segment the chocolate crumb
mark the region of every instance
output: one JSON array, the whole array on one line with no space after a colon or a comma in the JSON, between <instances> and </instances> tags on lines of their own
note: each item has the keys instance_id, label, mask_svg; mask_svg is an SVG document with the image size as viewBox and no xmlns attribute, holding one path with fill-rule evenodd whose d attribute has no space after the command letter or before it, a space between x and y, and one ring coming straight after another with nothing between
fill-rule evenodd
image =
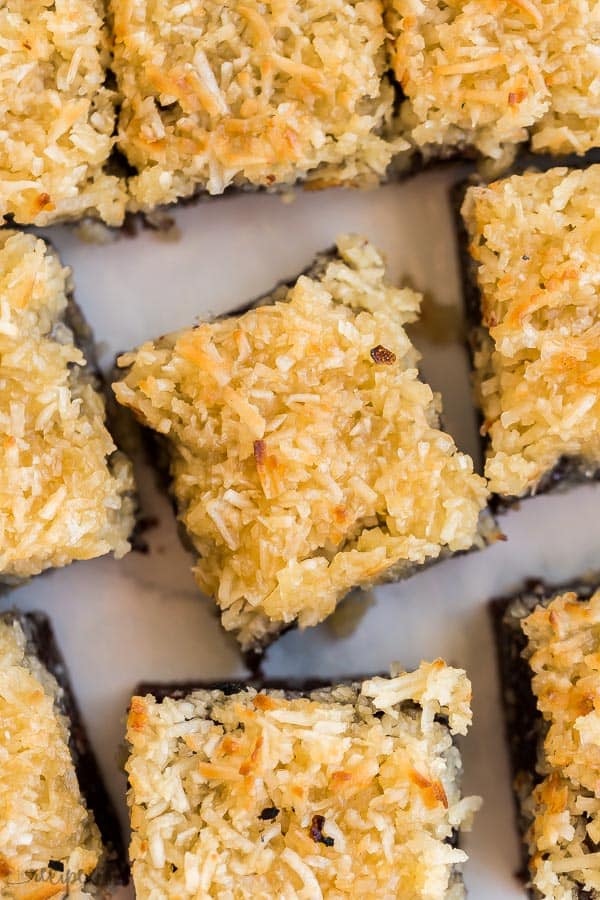
<instances>
[{"instance_id":1,"label":"chocolate crumb","mask_svg":"<svg viewBox=\"0 0 600 900\"><path fill-rule=\"evenodd\" d=\"M328 847L334 846L334 838L323 835L323 829L325 825L325 817L321 815L314 815L312 819L310 830L310 837L317 843L321 843Z\"/></svg>"},{"instance_id":2,"label":"chocolate crumb","mask_svg":"<svg viewBox=\"0 0 600 900\"><path fill-rule=\"evenodd\" d=\"M160 521L158 517L153 515L147 515L139 518L137 522L137 530L138 534L142 534L157 528L160 524Z\"/></svg>"},{"instance_id":3,"label":"chocolate crumb","mask_svg":"<svg viewBox=\"0 0 600 900\"><path fill-rule=\"evenodd\" d=\"M390 350L381 345L378 345L372 349L371 348L370 354L374 362L378 364L390 365L396 362L396 355Z\"/></svg>"},{"instance_id":4,"label":"chocolate crumb","mask_svg":"<svg viewBox=\"0 0 600 900\"><path fill-rule=\"evenodd\" d=\"M254 455L257 465L263 464L266 456L266 442L263 440L256 440L253 445L254 451Z\"/></svg>"},{"instance_id":5,"label":"chocolate crumb","mask_svg":"<svg viewBox=\"0 0 600 900\"><path fill-rule=\"evenodd\" d=\"M259 818L264 821L269 821L275 819L278 815L280 811L277 807L265 807L259 815Z\"/></svg>"}]
</instances>

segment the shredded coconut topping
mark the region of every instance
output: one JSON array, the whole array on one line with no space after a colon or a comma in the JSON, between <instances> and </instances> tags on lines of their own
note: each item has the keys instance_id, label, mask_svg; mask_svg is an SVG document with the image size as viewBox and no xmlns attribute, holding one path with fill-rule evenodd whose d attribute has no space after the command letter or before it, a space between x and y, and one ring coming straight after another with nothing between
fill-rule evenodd
<instances>
[{"instance_id":1,"label":"shredded coconut topping","mask_svg":"<svg viewBox=\"0 0 600 900\"><path fill-rule=\"evenodd\" d=\"M94 378L86 371L83 353L73 344L73 334L62 321L68 304L66 293L69 273L42 241L29 234L5 231L0 236L0 511L0 577L29 577L49 567L64 565L76 559L87 559L113 551L119 557L129 550L128 537L133 527L132 475L129 464L116 449L104 423L105 413L104 402L94 385Z\"/></svg>"},{"instance_id":2,"label":"shredded coconut topping","mask_svg":"<svg viewBox=\"0 0 600 900\"><path fill-rule=\"evenodd\" d=\"M408 98L401 109L401 122L417 148L474 146L485 155L500 158L504 146L523 141L531 134L533 150L553 153L584 152L600 144L600 53L600 16L594 0L409 0L388 0L388 29L391 34L391 54L395 75Z\"/></svg>"},{"instance_id":3,"label":"shredded coconut topping","mask_svg":"<svg viewBox=\"0 0 600 900\"><path fill-rule=\"evenodd\" d=\"M35 872L48 871L49 863L62 863L64 871L82 876L91 875L98 865L102 851L99 831L81 795L68 743L68 722L59 710L61 691L55 680L35 658L27 653L25 637L19 623L0 621L0 895L8 900L62 896L64 888L34 880ZM69 896L84 897L79 878L70 885Z\"/></svg>"},{"instance_id":4,"label":"shredded coconut topping","mask_svg":"<svg viewBox=\"0 0 600 900\"><path fill-rule=\"evenodd\" d=\"M600 200L600 166L593 166L583 172L557 168L543 174L527 174L468 190L462 213L471 237L470 253L477 265L477 282L481 295L482 325L475 361L478 396L485 418L484 429L490 440L486 470L492 492L517 496L534 491L540 479L564 457L580 459L594 467L600 464L600 242L598 236L598 207Z\"/></svg>"},{"instance_id":5,"label":"shredded coconut topping","mask_svg":"<svg viewBox=\"0 0 600 900\"><path fill-rule=\"evenodd\" d=\"M479 798L460 798L460 756L452 741L449 727L433 718L438 709L465 729L470 721L470 686L464 672L437 662L391 680L375 679L365 685L338 686L302 695L248 688L229 696L218 690L199 690L180 700L133 697L128 720L130 803L133 835L130 847L136 895L140 900L202 897L236 900L273 897L299 900L361 896L368 900L439 900L464 896L457 867L467 856L451 844L458 829L469 826ZM390 702L391 693L401 698Z\"/></svg>"},{"instance_id":6,"label":"shredded coconut topping","mask_svg":"<svg viewBox=\"0 0 600 900\"><path fill-rule=\"evenodd\" d=\"M88 214L98 215L111 225L122 224L125 206L125 189L117 178L104 173L103 168L113 147L114 95L104 87L109 54L107 32L103 22L104 6L100 0L5 0L0 6L0 91L2 114L0 125L0 219L9 214L19 223L42 225L62 219L76 219Z\"/></svg>"},{"instance_id":7,"label":"shredded coconut topping","mask_svg":"<svg viewBox=\"0 0 600 900\"><path fill-rule=\"evenodd\" d=\"M188 2L174 3L170 0L111 0L115 35L115 67L123 100L119 123L119 146L140 173L129 182L134 207L145 209L203 190L218 195L230 184L264 186L288 184L309 178L314 187L359 181L377 182L384 173L395 151L408 146L404 140L386 141L382 136L392 115L393 89L385 78L385 34L380 0L279 0L267 3L251 0L236 4Z\"/></svg>"},{"instance_id":8,"label":"shredded coconut topping","mask_svg":"<svg viewBox=\"0 0 600 900\"><path fill-rule=\"evenodd\" d=\"M196 569L198 584L221 605L224 627L235 630L246 648L295 619L302 627L320 622L352 586L388 578L447 550L465 550L482 541L478 533L479 515L488 497L484 481L474 474L471 458L457 452L452 439L438 428L437 403L429 387L418 380L417 354L403 327L417 316L420 299L413 291L395 289L385 282L384 264L374 248L362 239L347 237L338 240L340 257L329 262L317 278L301 277L291 290L274 295L286 299L146 344L118 361L128 371L114 389L119 402L132 408L142 421L168 439L172 455L173 489L184 525L200 557Z\"/></svg>"},{"instance_id":9,"label":"shredded coconut topping","mask_svg":"<svg viewBox=\"0 0 600 900\"><path fill-rule=\"evenodd\" d=\"M587 601L578 601L576 593L567 593L555 598L547 605L540 605L521 623L528 640L526 655L533 673L532 688L546 725L539 771L543 778L524 803L524 811L533 821L527 836L533 884L548 900L565 900L579 895L579 889L600 890L600 853L595 850L600 841L600 714L598 710L600 691L600 590Z\"/></svg>"}]
</instances>

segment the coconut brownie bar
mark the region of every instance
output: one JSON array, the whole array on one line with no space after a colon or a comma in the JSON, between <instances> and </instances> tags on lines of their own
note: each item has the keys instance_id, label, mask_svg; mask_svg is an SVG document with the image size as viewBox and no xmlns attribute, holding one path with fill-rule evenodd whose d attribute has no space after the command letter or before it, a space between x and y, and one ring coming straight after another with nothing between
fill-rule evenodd
<instances>
[{"instance_id":1,"label":"coconut brownie bar","mask_svg":"<svg viewBox=\"0 0 600 900\"><path fill-rule=\"evenodd\" d=\"M492 492L507 499L533 494L567 483L596 478L600 471L600 357L598 351L600 332L600 247L596 239L597 206L600 200L600 165L583 170L552 169L543 174L529 173L467 190L462 213L468 235L471 270L467 276L475 290L470 300L469 316L478 321L472 332L476 389L483 420L482 433L487 440L486 474Z\"/></svg>"},{"instance_id":2,"label":"coconut brownie bar","mask_svg":"<svg viewBox=\"0 0 600 900\"><path fill-rule=\"evenodd\" d=\"M104 86L109 56L107 29L103 23L104 7L102 0L5 0L0 7L0 99L0 220L7 216L22 224L45 225L55 221L78 219L85 215L99 216L112 226L123 222L126 194L119 179L106 173L105 166L112 149L115 117L114 94Z\"/></svg>"},{"instance_id":3,"label":"coconut brownie bar","mask_svg":"<svg viewBox=\"0 0 600 900\"><path fill-rule=\"evenodd\" d=\"M599 827L600 793L597 713L594 700L598 692L598 653L600 646L600 592L589 579L567 589L553 590L535 581L516 597L494 602L492 606L497 639L520 829L522 833L532 896L557 900L600 897L600 832Z\"/></svg>"},{"instance_id":4,"label":"coconut brownie bar","mask_svg":"<svg viewBox=\"0 0 600 900\"><path fill-rule=\"evenodd\" d=\"M145 211L200 191L218 195L230 184L242 187L279 187L308 179L313 187L345 183L377 182L384 174L394 152L408 145L403 140L389 141L383 138L392 115L394 92L386 77L385 33L379 0L302 0L296 3L266 4L251 0L242 4L204 3L177 3L172 0L110 0L114 22L114 64L122 100L119 121L119 147L138 174L129 181L133 209Z\"/></svg>"},{"instance_id":5,"label":"coconut brownie bar","mask_svg":"<svg viewBox=\"0 0 600 900\"><path fill-rule=\"evenodd\" d=\"M151 695L133 697L129 714L127 735L131 750L127 765L132 831L130 855L137 898L255 898L347 897L457 900L464 896L460 867L467 855L455 847L459 829L468 828L479 798L460 798L461 759L451 735L465 734L471 721L470 684L464 672L437 661L412 672L304 692L269 689L258 691L249 686L195 690L186 695L157 700Z\"/></svg>"},{"instance_id":6,"label":"coconut brownie bar","mask_svg":"<svg viewBox=\"0 0 600 900\"><path fill-rule=\"evenodd\" d=\"M5 231L0 233L0 471L0 582L11 583L48 569L112 552L119 557L129 550L128 538L133 529L132 469L123 455L117 451L105 424L105 406L94 372L87 366L83 351L76 346L71 324L77 326L74 303L68 299L70 272L62 267L55 253L41 240L21 232Z\"/></svg>"},{"instance_id":7,"label":"coconut brownie bar","mask_svg":"<svg viewBox=\"0 0 600 900\"><path fill-rule=\"evenodd\" d=\"M532 151L554 154L582 153L600 145L600 61L597 51L600 34L596 6L587 0L450 0L387 0L387 20L393 69L406 97L399 113L404 133L425 156L437 156L470 147L487 156L501 159L511 147L530 138Z\"/></svg>"},{"instance_id":8,"label":"coconut brownie bar","mask_svg":"<svg viewBox=\"0 0 600 900\"><path fill-rule=\"evenodd\" d=\"M88 897L117 883L126 883L127 875L119 826L104 787L95 758L88 744L76 702L69 686L65 668L47 619L39 614L6 613L0 616L0 845L0 895L7 900L29 897L62 896L68 891L70 897Z\"/></svg>"},{"instance_id":9,"label":"coconut brownie bar","mask_svg":"<svg viewBox=\"0 0 600 900\"><path fill-rule=\"evenodd\" d=\"M344 237L338 241L338 254L321 258L310 276L301 276L291 289L282 287L248 311L150 342L119 359L124 378L113 386L118 400L167 441L171 462L172 489L184 528L198 556L195 572L199 586L219 603L225 628L235 631L244 649L258 648L294 621L303 627L321 622L353 586L399 577L432 558L482 545L497 534L484 513L488 490L467 456L457 452L452 439L438 428L438 400L417 376L418 355L403 326L416 318L421 297L409 289L396 289L386 282L382 258L364 238Z\"/></svg>"}]
</instances>

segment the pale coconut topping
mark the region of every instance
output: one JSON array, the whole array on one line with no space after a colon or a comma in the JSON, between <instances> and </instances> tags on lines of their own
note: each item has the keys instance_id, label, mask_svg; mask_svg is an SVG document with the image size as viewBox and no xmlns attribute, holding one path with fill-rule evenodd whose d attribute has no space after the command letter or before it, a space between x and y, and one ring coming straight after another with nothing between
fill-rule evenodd
<instances>
[{"instance_id":1,"label":"pale coconut topping","mask_svg":"<svg viewBox=\"0 0 600 900\"><path fill-rule=\"evenodd\" d=\"M28 654L22 628L18 622L0 621L0 895L7 900L34 900L65 895L67 889L58 882L43 881L39 876L57 871L56 864L62 864L62 872L70 874L69 897L89 897L82 890L84 880L96 869L102 854L101 838L92 814L87 808L81 795L73 762L68 745L68 722L60 711L61 690L55 680L34 656Z\"/></svg>"},{"instance_id":2,"label":"pale coconut topping","mask_svg":"<svg viewBox=\"0 0 600 900\"><path fill-rule=\"evenodd\" d=\"M600 144L600 16L594 0L409 0L388 0L387 12L393 68L407 98L401 110L401 123L416 147L439 152L439 148L473 146L486 155L499 158L506 146L531 138L533 150L553 153L584 152Z\"/></svg>"},{"instance_id":3,"label":"pale coconut topping","mask_svg":"<svg viewBox=\"0 0 600 900\"><path fill-rule=\"evenodd\" d=\"M481 298L482 327L475 359L478 398L485 418L483 429L490 441L486 471L492 491L505 495L520 495L535 491L538 482L564 457L580 460L592 470L600 464L600 248L598 220L600 197L600 165L579 171L556 168L544 174L526 174L468 190L462 213L471 238L470 253L477 266L476 276Z\"/></svg>"},{"instance_id":4,"label":"pale coconut topping","mask_svg":"<svg viewBox=\"0 0 600 900\"><path fill-rule=\"evenodd\" d=\"M87 559L113 551L119 557L129 550L128 537L133 527L132 475L130 465L116 449L106 428L104 402L85 366L84 354L74 345L72 332L62 321L67 305L68 272L42 241L29 234L5 231L0 234L0 476L0 579L29 577L49 567L62 566L76 559Z\"/></svg>"},{"instance_id":5,"label":"pale coconut topping","mask_svg":"<svg viewBox=\"0 0 600 900\"><path fill-rule=\"evenodd\" d=\"M218 195L230 184L269 187L310 179L313 187L359 181L376 183L384 174L394 152L408 146L404 140L386 141L383 136L392 114L393 88L385 79L385 37L380 0L279 0L268 4L254 0L233 4L191 1L176 4L170 0L111 0L115 39L115 67L123 100L119 120L119 146L140 174L129 181L133 208L147 209L202 190Z\"/></svg>"},{"instance_id":6,"label":"pale coconut topping","mask_svg":"<svg viewBox=\"0 0 600 900\"><path fill-rule=\"evenodd\" d=\"M451 842L460 828L469 826L479 798L461 798L459 781L461 762L450 733L464 733L470 723L470 685L463 671L452 669L439 660L412 673L319 690L303 696L270 690L258 693L250 687L228 696L219 690L198 690L183 699L158 702L150 695L132 698L127 735L132 750L126 768L129 776L132 835L130 850L137 900L276 898L308 900L363 897L367 900L457 900L465 895L458 869L467 856ZM436 719L438 712L450 719L450 727Z\"/></svg>"},{"instance_id":7,"label":"pale coconut topping","mask_svg":"<svg viewBox=\"0 0 600 900\"><path fill-rule=\"evenodd\" d=\"M600 843L600 715L597 708L600 691L600 592L596 592L589 600L579 602L575 593L562 594L546 605L540 605L522 623L528 641L526 656L533 673L532 686L546 728L538 771L544 777L524 803L524 812L532 821L527 837L533 885L549 900L569 900L579 896L579 890L600 890L600 853L596 848Z\"/></svg>"},{"instance_id":8,"label":"pale coconut topping","mask_svg":"<svg viewBox=\"0 0 600 900\"><path fill-rule=\"evenodd\" d=\"M352 586L396 576L442 552L464 550L483 542L477 528L487 494L485 482L474 473L471 458L457 452L452 439L438 428L438 401L417 375L418 356L403 327L417 316L420 297L409 289L395 289L385 281L383 262L373 247L360 238L346 236L338 241L340 257L330 261L316 278L302 276L289 292L278 292L288 302L276 302L147 344L118 360L127 371L114 388L118 400L169 441L174 492L185 528L199 555L196 571L197 582L222 607L224 627L235 630L245 648L296 620L303 627L323 620Z\"/></svg>"},{"instance_id":9,"label":"pale coconut topping","mask_svg":"<svg viewBox=\"0 0 600 900\"><path fill-rule=\"evenodd\" d=\"M125 206L125 189L118 179L105 173L103 168L112 150L115 113L113 95L104 85L109 56L107 31L103 23L104 6L101 0L5 0L0 6L0 93L2 113L0 124L0 218L10 214L19 223L42 225L62 219L76 219L88 214L99 216L112 225L122 224Z\"/></svg>"}]
</instances>

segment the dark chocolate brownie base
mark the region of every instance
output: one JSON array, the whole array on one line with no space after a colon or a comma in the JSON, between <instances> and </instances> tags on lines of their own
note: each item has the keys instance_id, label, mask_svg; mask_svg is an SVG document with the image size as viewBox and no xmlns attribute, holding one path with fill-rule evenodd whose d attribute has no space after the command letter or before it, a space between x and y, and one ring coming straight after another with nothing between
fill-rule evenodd
<instances>
[{"instance_id":1,"label":"dark chocolate brownie base","mask_svg":"<svg viewBox=\"0 0 600 900\"><path fill-rule=\"evenodd\" d=\"M451 188L450 199L455 224L464 313L466 320L467 348L473 379L475 375L475 355L486 332L481 323L481 296L477 283L477 266L469 252L469 236L461 215L461 210L468 187L486 183L481 177L474 176L468 181L461 181ZM600 480L600 468L578 457L562 456L554 467L546 472L534 488L522 496L509 496L493 494L490 499L490 508L494 514L500 514L518 506L522 500L539 495L564 492L575 486ZM542 171L562 165L567 165L573 168L582 168L600 161L600 149L582 157L571 156L555 160L546 156L537 157L529 153L524 154L503 178L534 169ZM481 458L485 461L490 445L489 438L482 432L483 418L481 410L477 408L477 421L480 431Z\"/></svg>"},{"instance_id":2,"label":"dark chocolate brownie base","mask_svg":"<svg viewBox=\"0 0 600 900\"><path fill-rule=\"evenodd\" d=\"M67 667L57 643L48 616L39 612L22 613L12 610L0 615L0 620L10 623L16 620L23 630L27 641L27 652L38 659L59 684L62 694L58 706L69 722L69 747L75 767L80 789L88 807L93 813L102 838L106 853L101 865L90 879L90 883L101 888L129 884L129 874L126 851L117 815L104 783L95 755L88 738L79 706L69 679Z\"/></svg>"},{"instance_id":3,"label":"dark chocolate brownie base","mask_svg":"<svg viewBox=\"0 0 600 900\"><path fill-rule=\"evenodd\" d=\"M544 723L531 688L532 672L522 654L526 646L526 638L521 627L521 620L530 614L540 604L548 605L552 598L567 591L575 592L580 600L588 599L600 586L600 575L591 575L578 581L552 587L540 580L532 579L525 584L522 590L511 596L494 599L490 604L490 612L495 639L502 701L505 720L505 736L508 747L513 782L516 820L522 840L531 822L523 814L519 798L530 793L541 778L537 771L537 762L544 735ZM522 847L522 866L519 876L526 883L528 879L528 855L524 841ZM577 895L582 900L598 900L597 894L582 891ZM539 900L539 893L529 890L530 897Z\"/></svg>"}]
</instances>

